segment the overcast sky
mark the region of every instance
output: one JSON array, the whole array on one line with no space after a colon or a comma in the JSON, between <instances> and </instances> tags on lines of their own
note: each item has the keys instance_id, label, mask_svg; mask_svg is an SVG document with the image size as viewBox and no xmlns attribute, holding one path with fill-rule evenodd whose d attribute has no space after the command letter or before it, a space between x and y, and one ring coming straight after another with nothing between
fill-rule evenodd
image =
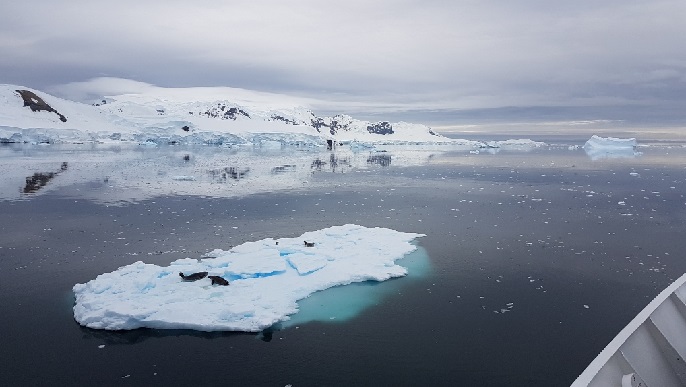
<instances>
[{"instance_id":1,"label":"overcast sky","mask_svg":"<svg viewBox=\"0 0 686 387\"><path fill-rule=\"evenodd\" d=\"M686 107L686 0L578 0L574 1L514 0L420 0L350 0L343 2L316 0L289 1L121 0L20 1L0 0L0 83L11 83L59 93L61 85L72 83L71 92L115 93L135 90L141 83L88 82L97 77L121 78L165 87L228 86L354 103L356 109L388 111L410 109L476 109L509 107L628 106L632 105Z\"/></svg>"}]
</instances>

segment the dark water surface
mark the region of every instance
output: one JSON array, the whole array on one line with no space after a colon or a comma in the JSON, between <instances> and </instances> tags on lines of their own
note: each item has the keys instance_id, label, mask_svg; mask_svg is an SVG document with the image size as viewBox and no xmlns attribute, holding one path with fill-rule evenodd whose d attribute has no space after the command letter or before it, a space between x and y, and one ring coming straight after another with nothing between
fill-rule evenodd
<instances>
[{"instance_id":1,"label":"dark water surface","mask_svg":"<svg viewBox=\"0 0 686 387\"><path fill-rule=\"evenodd\" d=\"M198 385L213 384L259 386L408 385L567 386L604 347L657 293L686 271L686 148L677 145L645 147L637 157L591 160L582 150L561 146L487 154L456 150L327 152L284 150L239 152L217 148L166 148L150 150L88 147L0 147L0 165L6 173L0 184L0 303L1 307L0 385ZM136 261L165 265L174 260L267 237L295 237L304 232L348 223L427 234L417 241L429 256L430 270L421 277L395 279L394 290L350 320L306 323L260 334L149 330L109 332L81 328L72 317L72 286Z\"/></svg>"}]
</instances>

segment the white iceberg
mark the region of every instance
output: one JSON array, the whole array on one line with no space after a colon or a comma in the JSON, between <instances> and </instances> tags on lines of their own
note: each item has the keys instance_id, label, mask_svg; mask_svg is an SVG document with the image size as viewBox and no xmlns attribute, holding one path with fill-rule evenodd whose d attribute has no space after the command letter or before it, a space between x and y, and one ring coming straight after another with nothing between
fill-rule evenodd
<instances>
[{"instance_id":1,"label":"white iceberg","mask_svg":"<svg viewBox=\"0 0 686 387\"><path fill-rule=\"evenodd\" d=\"M583 148L589 157L594 160L604 158L632 158L641 154L640 152L636 152L635 150L637 143L635 138L624 139L611 137L601 137L594 135L584 144Z\"/></svg>"},{"instance_id":2,"label":"white iceberg","mask_svg":"<svg viewBox=\"0 0 686 387\"><path fill-rule=\"evenodd\" d=\"M543 147L547 145L546 143L538 141L534 141L530 139L507 139L509 140L493 141L489 141L485 142L482 148L500 148L504 149L525 150Z\"/></svg>"},{"instance_id":3,"label":"white iceberg","mask_svg":"<svg viewBox=\"0 0 686 387\"><path fill-rule=\"evenodd\" d=\"M203 331L236 331L257 332L289 318L298 311L298 301L318 291L337 286L366 281L381 281L406 275L408 270L394 262L417 248L409 242L424 234L406 233L384 228L370 228L349 224L306 233L297 238L265 239L240 245L228 250L213 250L208 258L199 260L187 258L175 261L166 267L138 262L120 268L113 272L103 274L84 284L77 284L72 288L75 294L74 317L79 324L95 329L124 330L146 327L161 329L191 329ZM179 272L187 274L204 271L230 280L230 286L211 285L209 277L191 283L182 281ZM315 243L312 247L305 246L305 240Z\"/></svg>"},{"instance_id":4,"label":"white iceberg","mask_svg":"<svg viewBox=\"0 0 686 387\"><path fill-rule=\"evenodd\" d=\"M594 135L585 143L584 148L592 148L615 149L633 149L638 145L635 138L624 139L611 137L602 137Z\"/></svg>"},{"instance_id":5,"label":"white iceberg","mask_svg":"<svg viewBox=\"0 0 686 387\"><path fill-rule=\"evenodd\" d=\"M172 180L179 181L194 181L196 180L194 176L178 175L172 177Z\"/></svg>"},{"instance_id":6,"label":"white iceberg","mask_svg":"<svg viewBox=\"0 0 686 387\"><path fill-rule=\"evenodd\" d=\"M473 145L476 149L468 151L471 154L477 154L484 153L494 155L498 153L502 150L513 151L528 152L548 145L546 143L529 139L510 139L508 140L480 141Z\"/></svg>"}]
</instances>

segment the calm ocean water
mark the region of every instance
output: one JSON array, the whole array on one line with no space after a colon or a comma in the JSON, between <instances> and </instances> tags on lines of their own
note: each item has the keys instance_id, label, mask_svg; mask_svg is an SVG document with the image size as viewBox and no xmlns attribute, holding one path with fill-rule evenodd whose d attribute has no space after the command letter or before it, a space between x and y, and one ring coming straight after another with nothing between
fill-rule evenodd
<instances>
[{"instance_id":1,"label":"calm ocean water","mask_svg":"<svg viewBox=\"0 0 686 387\"><path fill-rule=\"evenodd\" d=\"M591 159L582 149L569 149L563 138L555 147L471 153L467 150L426 147L380 151L339 149L332 152L291 149L236 150L217 148L74 146L0 146L0 164L4 172L0 187L0 292L2 345L0 349L0 385L79 385L222 384L254 386L413 385L568 386L602 349L659 291L686 271L686 168L686 147L673 143L643 147L632 157ZM138 260L163 265L182 257L197 257L210 250L268 237L293 237L307 231L348 223L427 234L418 240L423 255L409 259L410 276L378 284L362 284L342 292L311 297L303 307L303 316L321 307L340 318L293 322L259 334L150 330L107 332L82 328L72 318L72 286ZM353 303L361 308L345 314Z\"/></svg>"}]
</instances>

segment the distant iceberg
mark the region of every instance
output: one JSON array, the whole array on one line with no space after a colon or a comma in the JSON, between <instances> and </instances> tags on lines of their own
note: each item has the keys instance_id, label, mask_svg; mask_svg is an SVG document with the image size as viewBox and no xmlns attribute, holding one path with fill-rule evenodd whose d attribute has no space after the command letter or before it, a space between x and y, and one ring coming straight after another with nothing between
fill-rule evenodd
<instances>
[{"instance_id":1,"label":"distant iceberg","mask_svg":"<svg viewBox=\"0 0 686 387\"><path fill-rule=\"evenodd\" d=\"M510 139L508 140L502 140L481 142L477 149L469 152L473 154L478 154L482 152L490 154L497 154L500 150L517 151L523 151L527 152L548 145L544 142L534 141L530 139Z\"/></svg>"},{"instance_id":2,"label":"distant iceberg","mask_svg":"<svg viewBox=\"0 0 686 387\"><path fill-rule=\"evenodd\" d=\"M611 137L601 137L594 135L585 143L584 148L593 148L616 149L634 149L637 145L636 138L623 139Z\"/></svg>"},{"instance_id":3,"label":"distant iceberg","mask_svg":"<svg viewBox=\"0 0 686 387\"><path fill-rule=\"evenodd\" d=\"M349 224L306 233L296 238L266 239L242 244L227 251L216 249L200 260L188 258L177 260L165 267L138 262L120 268L113 272L103 274L84 284L77 284L72 288L75 294L74 317L79 324L90 328L112 330L130 330L144 327L162 329L191 329L203 331L236 331L257 332L287 319L299 310L297 302L315 292L336 286L365 281L381 281L406 275L408 271L394 262L417 248L410 242L424 234L406 233L384 228L370 228ZM180 271L186 274L207 272L208 276L193 282L186 282L179 275ZM229 286L212 285L209 276L219 276L229 281Z\"/></svg>"},{"instance_id":4,"label":"distant iceberg","mask_svg":"<svg viewBox=\"0 0 686 387\"><path fill-rule=\"evenodd\" d=\"M487 141L483 147L484 148L491 148L514 149L530 149L542 147L547 145L546 143L538 141L534 141L530 139L508 139L510 140L492 141Z\"/></svg>"},{"instance_id":5,"label":"distant iceberg","mask_svg":"<svg viewBox=\"0 0 686 387\"><path fill-rule=\"evenodd\" d=\"M636 152L635 150L637 143L635 138L624 139L609 137L600 137L594 134L585 144L583 148L589 157L594 160L605 158L632 158L641 154L640 152Z\"/></svg>"}]
</instances>

